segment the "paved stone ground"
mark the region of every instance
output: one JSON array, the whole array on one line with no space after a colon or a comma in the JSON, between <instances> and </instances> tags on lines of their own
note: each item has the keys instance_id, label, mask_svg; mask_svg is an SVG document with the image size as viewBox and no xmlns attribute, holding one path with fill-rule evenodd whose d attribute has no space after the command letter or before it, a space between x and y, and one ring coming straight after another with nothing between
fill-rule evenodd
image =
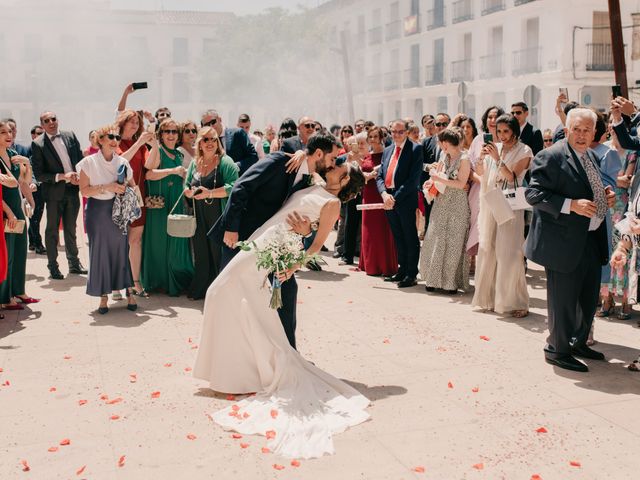
<instances>
[{"instance_id":1,"label":"paved stone ground","mask_svg":"<svg viewBox=\"0 0 640 480\"><path fill-rule=\"evenodd\" d=\"M640 334L635 321L597 320L598 348L607 354L608 362L589 362L590 374L577 374L553 368L543 362L546 308L543 272L535 269L529 277L532 315L520 320L471 311L469 294L453 297L425 293L423 286L401 291L377 278L354 272L328 257L324 272L302 272L299 276L299 346L304 355L320 367L348 381L372 400L370 421L335 437L336 455L303 462L296 468L285 459L262 453L263 436L234 440L204 415L228 404L230 400L213 394L203 382L194 380L188 370L193 365L200 333L202 302L156 295L141 302L141 309L133 315L119 301L105 317L94 313L98 302L84 294L85 277L74 276L56 283L47 279L46 258L29 255L28 293L44 300L21 313L8 312L0 325L0 478L66 479L73 478L112 479L388 479L526 479L614 479L637 478L640 459L636 451L640 433L640 376L623 368L640 353ZM27 461L32 470L23 473L22 459ZM284 464L285 470L274 470L273 464ZM414 467L424 467L424 474L413 471Z\"/></svg>"}]
</instances>

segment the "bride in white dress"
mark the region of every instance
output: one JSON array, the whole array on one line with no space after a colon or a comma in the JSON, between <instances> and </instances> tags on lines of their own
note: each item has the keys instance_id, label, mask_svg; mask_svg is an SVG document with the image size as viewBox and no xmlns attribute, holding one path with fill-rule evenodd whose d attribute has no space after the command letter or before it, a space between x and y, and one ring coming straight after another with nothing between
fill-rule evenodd
<instances>
[{"instance_id":1,"label":"bride in white dress","mask_svg":"<svg viewBox=\"0 0 640 480\"><path fill-rule=\"evenodd\" d=\"M213 390L226 393L256 393L210 416L225 429L244 434L266 435L271 452L290 458L313 458L334 452L332 436L368 419L367 407L370 401L349 385L314 366L290 346L276 310L269 308L270 292L263 285L266 272L257 270L254 251L241 251L233 258L208 289L205 302L203 328L198 355L194 369L194 377L209 381ZM362 173L355 164L343 164L326 173L326 185L319 184L294 193L277 213L248 239L261 246L278 228L287 227L286 216L294 211L319 222L317 234L307 253L313 254L319 251L339 216L340 202L354 196L364 183Z\"/></svg>"}]
</instances>

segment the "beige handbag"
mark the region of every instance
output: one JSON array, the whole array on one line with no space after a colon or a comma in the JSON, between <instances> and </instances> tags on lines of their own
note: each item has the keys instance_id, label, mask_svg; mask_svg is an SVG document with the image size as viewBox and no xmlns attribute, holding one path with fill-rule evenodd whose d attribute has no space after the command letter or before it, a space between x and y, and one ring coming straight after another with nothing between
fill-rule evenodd
<instances>
[{"instance_id":1,"label":"beige handbag","mask_svg":"<svg viewBox=\"0 0 640 480\"><path fill-rule=\"evenodd\" d=\"M180 238L190 238L194 236L197 224L196 221L196 212L194 199L192 197L192 202L194 215L182 214L174 214L173 212L184 195L184 190L169 213L167 220L167 232L169 236Z\"/></svg>"},{"instance_id":2,"label":"beige handbag","mask_svg":"<svg viewBox=\"0 0 640 480\"><path fill-rule=\"evenodd\" d=\"M489 208L497 224L500 225L515 218L513 211L503 193L503 190L499 188L493 188L482 196Z\"/></svg>"}]
</instances>

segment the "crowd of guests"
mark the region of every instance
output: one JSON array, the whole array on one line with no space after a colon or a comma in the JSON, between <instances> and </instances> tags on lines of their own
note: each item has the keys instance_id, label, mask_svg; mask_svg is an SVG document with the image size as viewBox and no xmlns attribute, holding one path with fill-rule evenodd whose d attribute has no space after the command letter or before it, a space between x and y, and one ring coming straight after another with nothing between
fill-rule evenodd
<instances>
[{"instance_id":1,"label":"crowd of guests","mask_svg":"<svg viewBox=\"0 0 640 480\"><path fill-rule=\"evenodd\" d=\"M516 101L508 111L496 104L485 109L478 122L464 113L425 115L417 123L412 119L396 119L383 126L360 118L352 125L332 125L328 130L311 116L284 119L278 128L253 129L249 114L240 114L235 127L227 127L216 110L206 110L198 120L176 121L168 108L158 108L155 113L127 108L128 97L135 91L132 84L124 89L114 122L89 133L90 146L83 151L74 132L60 130L55 112L42 112L30 146L15 145L17 125L11 118L0 122L0 182L2 186L4 242L0 242L0 290L2 309L12 310L37 301L24 292L27 248L47 257L51 280L64 279L58 263L59 234L62 229L69 274L88 274L87 293L100 298L98 313L109 312L109 294L115 301L127 296L127 309L136 311L136 299L158 292L201 300L224 264L224 248L209 233L223 212L235 181L263 157L279 150L291 155L293 165L299 164L312 134L329 131L343 146L338 161L358 164L367 180L361 193L343 205L333 256L369 275L379 276L403 289L416 285L420 276L427 292L451 295L470 290L470 277L474 277L473 307L521 318L529 313L524 242L528 257L547 268L547 277L560 285L566 268L549 259L541 243L549 232L562 239L564 222L577 217L602 218L595 226L588 223L587 232L604 230L607 260L612 255L611 265L598 265L598 291L592 303L581 305L583 291L572 301L584 310L584 320L576 320L575 305L549 298L550 336L546 360L564 368L581 369L562 360L576 352L595 359L592 318L614 315L629 320L637 295L636 253L640 223L635 224L639 178L635 174L640 143L633 130L640 119L629 99L614 99L609 114L585 109L560 94L555 105L560 125L540 132L528 122L528 105ZM570 191L559 205L556 199L562 177L547 179L562 146L568 165L577 153L593 160L575 168L591 189L579 205ZM90 250L88 272L78 258L76 224L81 204ZM168 235L169 217L178 214L192 215L196 226L191 235ZM586 328L586 334L572 347L560 347L567 338ZM39 223L46 206L46 225L43 243ZM557 336L557 325L572 324L564 334ZM572 315L551 313L554 308L575 311ZM630 225L625 233L615 226L626 220ZM516 203L525 191L527 204ZM314 261L307 268L322 270Z\"/></svg>"}]
</instances>

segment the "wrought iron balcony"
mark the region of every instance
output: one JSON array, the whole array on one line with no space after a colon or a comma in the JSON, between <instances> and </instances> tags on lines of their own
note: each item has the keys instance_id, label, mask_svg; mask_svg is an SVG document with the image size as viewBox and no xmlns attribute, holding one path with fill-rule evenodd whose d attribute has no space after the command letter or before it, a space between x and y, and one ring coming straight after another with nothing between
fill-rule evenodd
<instances>
[{"instance_id":1,"label":"wrought iron balcony","mask_svg":"<svg viewBox=\"0 0 640 480\"><path fill-rule=\"evenodd\" d=\"M504 69L504 54L500 53L500 54L489 55L480 57L480 79L487 79L504 77L505 74Z\"/></svg>"},{"instance_id":2,"label":"wrought iron balcony","mask_svg":"<svg viewBox=\"0 0 640 480\"><path fill-rule=\"evenodd\" d=\"M520 75L541 72L541 57L542 47L534 47L518 50L513 52L513 75Z\"/></svg>"},{"instance_id":3,"label":"wrought iron balcony","mask_svg":"<svg viewBox=\"0 0 640 480\"><path fill-rule=\"evenodd\" d=\"M458 0L453 3L453 12L452 23L458 23L464 21L470 20L474 18L473 11L473 5L472 0Z\"/></svg>"},{"instance_id":4,"label":"wrought iron balcony","mask_svg":"<svg viewBox=\"0 0 640 480\"><path fill-rule=\"evenodd\" d=\"M377 26L379 27L375 27L368 30L368 44L370 45L374 45L381 44L382 42L382 26Z\"/></svg>"},{"instance_id":5,"label":"wrought iron balcony","mask_svg":"<svg viewBox=\"0 0 640 480\"><path fill-rule=\"evenodd\" d=\"M483 0L483 4L482 8L481 15L488 15L505 9L505 0Z\"/></svg>"},{"instance_id":6,"label":"wrought iron balcony","mask_svg":"<svg viewBox=\"0 0 640 480\"><path fill-rule=\"evenodd\" d=\"M611 43L591 43L586 45L587 49L587 54L586 71L613 71L614 69L613 52Z\"/></svg>"},{"instance_id":7,"label":"wrought iron balcony","mask_svg":"<svg viewBox=\"0 0 640 480\"><path fill-rule=\"evenodd\" d=\"M419 68L413 68L404 70L404 88L414 88L420 86L420 72Z\"/></svg>"},{"instance_id":8,"label":"wrought iron balcony","mask_svg":"<svg viewBox=\"0 0 640 480\"><path fill-rule=\"evenodd\" d=\"M437 85L444 84L445 63L437 63L435 64L425 66L425 79L424 84L427 86Z\"/></svg>"},{"instance_id":9,"label":"wrought iron balcony","mask_svg":"<svg viewBox=\"0 0 640 480\"><path fill-rule=\"evenodd\" d=\"M473 81L473 62L470 58L465 60L455 61L451 62L451 82Z\"/></svg>"},{"instance_id":10,"label":"wrought iron balcony","mask_svg":"<svg viewBox=\"0 0 640 480\"><path fill-rule=\"evenodd\" d=\"M443 27L446 25L446 11L445 6L441 8L428 10L426 16L426 26L427 30L431 30Z\"/></svg>"}]
</instances>

